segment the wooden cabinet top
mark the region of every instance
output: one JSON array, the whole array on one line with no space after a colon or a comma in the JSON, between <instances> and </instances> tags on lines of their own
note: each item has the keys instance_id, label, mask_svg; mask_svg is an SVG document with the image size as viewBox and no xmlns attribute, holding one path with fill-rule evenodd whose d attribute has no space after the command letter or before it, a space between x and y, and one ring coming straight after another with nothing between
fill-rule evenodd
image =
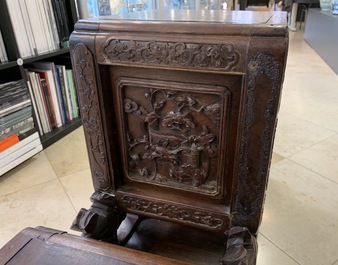
<instances>
[{"instance_id":1,"label":"wooden cabinet top","mask_svg":"<svg viewBox=\"0 0 338 265\"><path fill-rule=\"evenodd\" d=\"M156 10L154 11L131 13L123 15L103 17L82 20L77 23L75 27L75 31L111 32L112 30L126 32L130 31L139 32L180 33L184 34L188 33L201 35L202 34L211 35L215 34L236 35L257 35L262 36L266 35L285 36L287 33L287 21L286 12L266 11L261 12L253 11L220 11L188 10Z\"/></svg>"}]
</instances>

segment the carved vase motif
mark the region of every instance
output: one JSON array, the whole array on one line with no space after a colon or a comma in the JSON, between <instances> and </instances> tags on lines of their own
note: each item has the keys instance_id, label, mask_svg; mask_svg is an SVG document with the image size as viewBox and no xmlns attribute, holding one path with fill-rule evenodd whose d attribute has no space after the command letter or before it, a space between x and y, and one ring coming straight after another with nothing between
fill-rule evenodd
<instances>
[{"instance_id":1,"label":"carved vase motif","mask_svg":"<svg viewBox=\"0 0 338 265\"><path fill-rule=\"evenodd\" d=\"M218 184L221 167L218 163L225 158L219 153L219 146L223 135L221 127L225 122L225 110L227 99L227 95L224 88L212 92L208 94L189 89L185 91L181 89L140 87L127 85L122 87L123 93L123 119L125 123L126 137L127 169L129 178L162 185L201 191L208 193L216 193Z\"/></svg>"}]
</instances>

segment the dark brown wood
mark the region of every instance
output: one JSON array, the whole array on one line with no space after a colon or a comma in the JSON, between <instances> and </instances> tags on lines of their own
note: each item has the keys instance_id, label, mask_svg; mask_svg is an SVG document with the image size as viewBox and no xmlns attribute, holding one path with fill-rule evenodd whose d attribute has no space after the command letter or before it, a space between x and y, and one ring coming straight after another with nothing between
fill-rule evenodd
<instances>
[{"instance_id":1,"label":"dark brown wood","mask_svg":"<svg viewBox=\"0 0 338 265\"><path fill-rule=\"evenodd\" d=\"M77 264L86 265L153 265L192 265L191 263L183 262L148 253L95 240L68 234L65 232L43 227L27 228L19 233L4 246L0 251L0 264L12 265L73 265Z\"/></svg>"},{"instance_id":2,"label":"dark brown wood","mask_svg":"<svg viewBox=\"0 0 338 265\"><path fill-rule=\"evenodd\" d=\"M102 231L108 231L113 236L125 212L170 222L227 236L229 242L224 244L223 264L255 264L255 259L247 253L257 252L255 239L261 219L286 60L288 43L288 32L285 12L214 11L210 12L180 11L171 12L152 12L115 17L78 21L71 37L71 50L79 101L96 197L92 209L81 211L73 226L90 237L101 238ZM97 209L102 196L109 199L111 207L99 210L102 222L96 221ZM109 218L105 219L105 210L109 211Z\"/></svg>"}]
</instances>

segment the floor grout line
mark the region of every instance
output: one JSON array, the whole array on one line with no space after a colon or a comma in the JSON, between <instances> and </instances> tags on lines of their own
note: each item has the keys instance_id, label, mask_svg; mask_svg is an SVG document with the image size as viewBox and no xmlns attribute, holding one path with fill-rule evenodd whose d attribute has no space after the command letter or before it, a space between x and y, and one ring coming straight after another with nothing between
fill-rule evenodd
<instances>
[{"instance_id":1,"label":"floor grout line","mask_svg":"<svg viewBox=\"0 0 338 265\"><path fill-rule=\"evenodd\" d=\"M338 181L337 183L336 181L329 178L316 171L293 160L289 158L284 158L287 160L293 163L297 164L297 165L302 167L319 176L337 185L338 185Z\"/></svg>"},{"instance_id":2,"label":"floor grout line","mask_svg":"<svg viewBox=\"0 0 338 265\"><path fill-rule=\"evenodd\" d=\"M267 240L273 245L281 251L291 259L299 265L303 265L300 263L286 252L272 241L272 240L263 234L264 233L259 232L259 234L265 238Z\"/></svg>"}]
</instances>

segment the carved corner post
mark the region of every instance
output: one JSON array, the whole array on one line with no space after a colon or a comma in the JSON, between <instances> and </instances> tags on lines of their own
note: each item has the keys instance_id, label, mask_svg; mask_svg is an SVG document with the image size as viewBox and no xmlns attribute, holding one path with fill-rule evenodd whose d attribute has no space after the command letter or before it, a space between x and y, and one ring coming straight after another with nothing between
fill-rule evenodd
<instances>
[{"instance_id":1,"label":"carved corner post","mask_svg":"<svg viewBox=\"0 0 338 265\"><path fill-rule=\"evenodd\" d=\"M261 221L271 159L275 131L280 100L280 96L285 69L287 49L287 38L282 38L274 43L276 46L273 53L270 52L269 45L269 40L265 39L250 40L250 47L248 57L246 88L246 97L243 121L243 129L241 138L237 185L236 190L237 192L233 202L233 211L232 227L228 232L228 240L225 254L222 260L222 265L245 265L256 264L257 248L256 234Z\"/></svg>"},{"instance_id":2,"label":"carved corner post","mask_svg":"<svg viewBox=\"0 0 338 265\"><path fill-rule=\"evenodd\" d=\"M93 204L89 210L81 209L78 215L71 226L72 229L83 232L84 236L116 243L117 241L117 229L125 217L124 213L120 212L117 207L114 192L114 184L111 177L107 157L106 140L103 131L102 119L101 118L100 100L97 81L95 74L95 66L93 58L93 49L94 37L90 36L78 36L73 33L71 41L72 61L77 92L79 102L82 121L86 142L91 171L94 187L96 191L91 197Z\"/></svg>"}]
</instances>

